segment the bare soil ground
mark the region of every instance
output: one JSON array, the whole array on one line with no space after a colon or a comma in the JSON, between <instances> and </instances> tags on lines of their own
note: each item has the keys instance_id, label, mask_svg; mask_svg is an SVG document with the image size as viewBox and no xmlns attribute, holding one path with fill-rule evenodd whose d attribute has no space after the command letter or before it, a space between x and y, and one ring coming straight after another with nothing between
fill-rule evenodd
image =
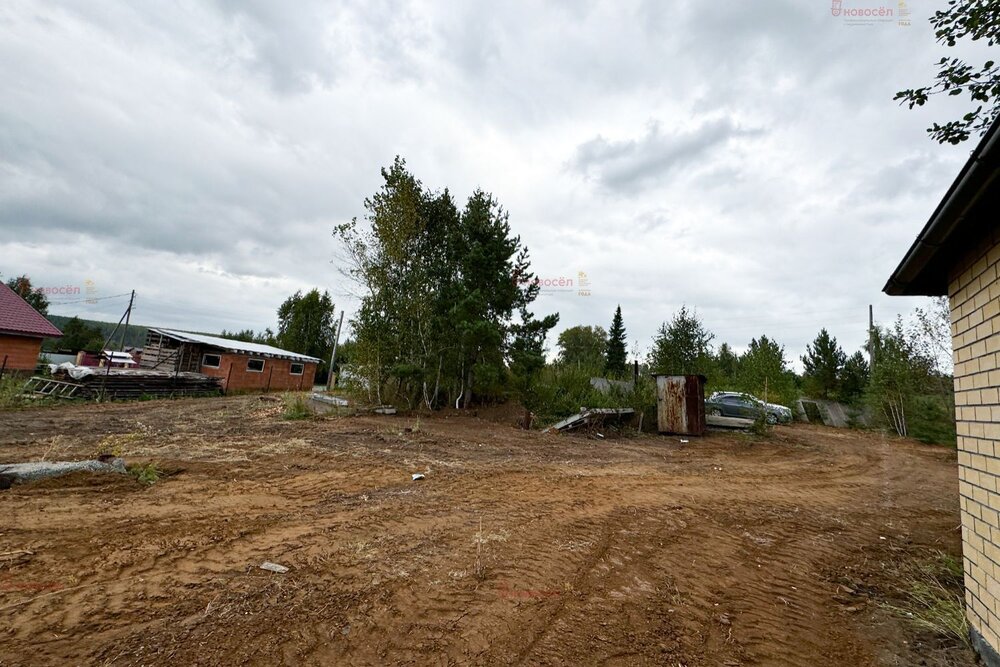
<instances>
[{"instance_id":1,"label":"bare soil ground","mask_svg":"<svg viewBox=\"0 0 1000 667\"><path fill-rule=\"evenodd\" d=\"M506 423L471 416L349 417L283 422L279 404L245 397L37 409L0 415L0 462L92 458L99 446L120 448L129 462L156 461L171 473L150 487L124 476L79 475L0 490L0 554L26 549L33 554L0 559L0 664L217 665L377 664L952 665L973 664L972 653L954 642L918 629L884 608L903 585L895 565L938 551L961 554L955 452L858 432L803 426L780 427L766 440L720 433L684 444L674 437L595 438L523 432ZM265 559L291 568L284 576L258 569Z\"/></svg>"}]
</instances>

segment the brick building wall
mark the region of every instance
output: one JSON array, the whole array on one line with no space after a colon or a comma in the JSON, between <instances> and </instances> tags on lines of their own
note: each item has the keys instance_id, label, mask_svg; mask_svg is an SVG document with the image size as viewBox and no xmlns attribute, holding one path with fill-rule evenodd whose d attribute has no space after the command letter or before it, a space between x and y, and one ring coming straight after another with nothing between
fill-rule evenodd
<instances>
[{"instance_id":1,"label":"brick building wall","mask_svg":"<svg viewBox=\"0 0 1000 667\"><path fill-rule=\"evenodd\" d=\"M227 393L274 391L310 391L313 386L317 364L313 362L303 363L302 375L292 375L292 364L300 363L284 359L269 358L230 353L219 353L220 361L218 369L203 365L198 370L203 374L222 378L224 387ZM264 360L262 372L248 370L248 362L251 358ZM216 354L208 350L207 354Z\"/></svg>"},{"instance_id":2,"label":"brick building wall","mask_svg":"<svg viewBox=\"0 0 1000 667\"><path fill-rule=\"evenodd\" d=\"M949 276L949 289L955 369L956 423L958 438L959 483L966 591L967 615L973 630L973 638L981 653L995 655L1000 646L1000 231L987 237L953 268Z\"/></svg>"},{"instance_id":3,"label":"brick building wall","mask_svg":"<svg viewBox=\"0 0 1000 667\"><path fill-rule=\"evenodd\" d=\"M6 371L35 371L42 344L42 338L0 334L0 366L2 366L6 357Z\"/></svg>"}]
</instances>

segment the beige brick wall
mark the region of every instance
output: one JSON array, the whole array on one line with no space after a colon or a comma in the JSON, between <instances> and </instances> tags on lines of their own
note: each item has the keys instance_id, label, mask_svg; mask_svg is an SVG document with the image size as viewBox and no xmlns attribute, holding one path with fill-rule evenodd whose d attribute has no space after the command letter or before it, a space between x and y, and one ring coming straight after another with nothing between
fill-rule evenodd
<instances>
[{"instance_id":1,"label":"beige brick wall","mask_svg":"<svg viewBox=\"0 0 1000 667\"><path fill-rule=\"evenodd\" d=\"M949 278L949 289L955 369L956 419L958 442L959 481L966 590L967 613L970 623L994 649L1000 649L1000 356L1000 234L993 234L972 250L954 268Z\"/></svg>"}]
</instances>

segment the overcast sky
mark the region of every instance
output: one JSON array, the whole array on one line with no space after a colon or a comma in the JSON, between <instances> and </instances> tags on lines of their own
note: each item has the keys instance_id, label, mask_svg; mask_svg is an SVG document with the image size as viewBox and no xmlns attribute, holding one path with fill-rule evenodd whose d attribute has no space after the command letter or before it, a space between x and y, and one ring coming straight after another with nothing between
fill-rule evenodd
<instances>
[{"instance_id":1,"label":"overcast sky","mask_svg":"<svg viewBox=\"0 0 1000 667\"><path fill-rule=\"evenodd\" d=\"M0 4L0 270L5 278L27 272L38 287L79 286L82 297L53 296L51 313L117 320L128 298L108 298L136 289L135 323L204 331L275 326L277 305L296 289L327 288L350 316L356 305L337 271L333 226L363 214L363 200L380 186L380 170L398 154L429 188L448 187L462 199L478 186L493 193L509 211L512 226L530 248L534 270L544 280L574 280L574 290L544 290L535 313L560 312L559 330L577 324L609 325L615 305L621 303L630 342L645 353L657 326L683 304L696 309L717 338L740 348L763 332L783 343L792 361L824 325L852 352L864 341L869 302L882 322L913 309L921 300L885 297L880 290L975 145L941 146L926 138L925 127L965 109L946 99L913 112L891 100L896 90L930 82L937 59L954 51L936 44L927 19L944 2L911 1L911 26L894 19L858 25L823 0L592 2L274 2L238 0L157 2L6 2ZM844 0L844 7L899 9L897 2ZM582 271L589 296L578 293Z\"/></svg>"}]
</instances>

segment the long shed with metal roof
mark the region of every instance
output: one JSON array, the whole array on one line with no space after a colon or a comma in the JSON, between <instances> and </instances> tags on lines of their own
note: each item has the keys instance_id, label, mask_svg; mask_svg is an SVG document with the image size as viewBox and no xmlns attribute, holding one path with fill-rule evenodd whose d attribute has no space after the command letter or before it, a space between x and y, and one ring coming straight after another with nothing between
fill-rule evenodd
<instances>
[{"instance_id":1,"label":"long shed with metal roof","mask_svg":"<svg viewBox=\"0 0 1000 667\"><path fill-rule=\"evenodd\" d=\"M311 390L320 359L264 344L247 342L203 334L160 328L149 328L140 367L201 373L205 375L221 378L226 393L266 391Z\"/></svg>"}]
</instances>

